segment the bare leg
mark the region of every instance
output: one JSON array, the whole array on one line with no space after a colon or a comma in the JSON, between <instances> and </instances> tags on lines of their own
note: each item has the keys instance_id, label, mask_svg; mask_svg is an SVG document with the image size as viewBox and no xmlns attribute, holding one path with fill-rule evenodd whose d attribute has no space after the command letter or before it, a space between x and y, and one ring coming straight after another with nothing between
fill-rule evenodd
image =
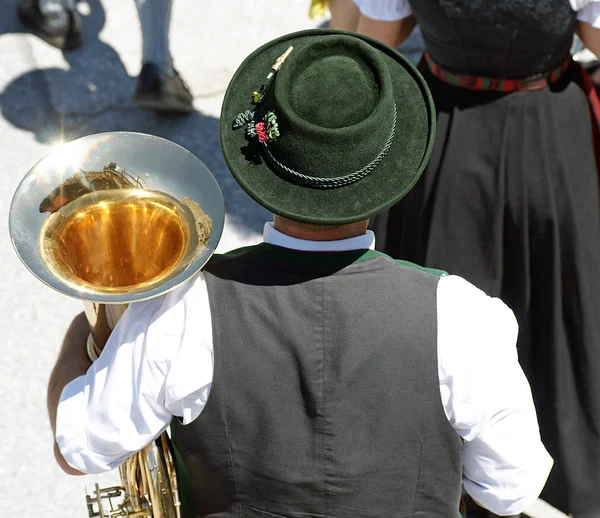
<instances>
[{"instance_id":1,"label":"bare leg","mask_svg":"<svg viewBox=\"0 0 600 518\"><path fill-rule=\"evenodd\" d=\"M169 46L169 29L171 17L172 5L172 0L136 0L141 27L143 44L142 49L143 56L142 63L153 63L159 67L162 71L169 75L173 75L172 61Z\"/></svg>"}]
</instances>

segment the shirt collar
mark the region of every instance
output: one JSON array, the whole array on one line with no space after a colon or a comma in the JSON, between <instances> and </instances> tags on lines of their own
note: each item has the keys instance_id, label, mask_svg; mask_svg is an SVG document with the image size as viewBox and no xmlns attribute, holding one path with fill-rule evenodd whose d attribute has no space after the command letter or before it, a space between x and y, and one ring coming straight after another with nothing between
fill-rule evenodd
<instances>
[{"instance_id":1,"label":"shirt collar","mask_svg":"<svg viewBox=\"0 0 600 518\"><path fill-rule=\"evenodd\" d=\"M369 249L373 250L375 246L375 234L368 229L365 234L355 237L331 241L317 241L300 239L290 236L279 231L274 228L273 222L267 222L264 227L263 234L263 242L281 247L300 251L317 252L339 252L363 249Z\"/></svg>"}]
</instances>

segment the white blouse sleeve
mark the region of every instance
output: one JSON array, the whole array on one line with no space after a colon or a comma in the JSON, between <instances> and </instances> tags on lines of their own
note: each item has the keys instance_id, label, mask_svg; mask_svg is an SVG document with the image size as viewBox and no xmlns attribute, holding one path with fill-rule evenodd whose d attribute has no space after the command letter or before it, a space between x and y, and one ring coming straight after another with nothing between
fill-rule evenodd
<instances>
[{"instance_id":1,"label":"white blouse sleeve","mask_svg":"<svg viewBox=\"0 0 600 518\"><path fill-rule=\"evenodd\" d=\"M573 10L577 11L577 19L591 24L593 27L600 28L600 0L570 0Z\"/></svg>"},{"instance_id":2,"label":"white blouse sleeve","mask_svg":"<svg viewBox=\"0 0 600 518\"><path fill-rule=\"evenodd\" d=\"M518 327L512 311L499 299L490 297L460 277L448 276L440 279L438 286L438 372L442 402L449 421L463 441L462 458L465 490L477 501L496 514L503 515L519 514L531 505L539 495L545 483L553 463L541 441L534 404L528 382L519 364L516 346Z\"/></svg>"},{"instance_id":3,"label":"white blouse sleeve","mask_svg":"<svg viewBox=\"0 0 600 518\"><path fill-rule=\"evenodd\" d=\"M115 468L133 453L143 448L168 427L173 415L181 417L185 425L199 415L207 401L212 381L213 367L212 331L208 298L204 279L201 273L195 280L161 297L130 305L113 331L99 359L94 362L86 374L73 380L63 389L57 411L56 441L66 461L74 468L85 473L101 473ZM188 373L180 372L187 367Z\"/></svg>"},{"instance_id":4,"label":"white blouse sleeve","mask_svg":"<svg viewBox=\"0 0 600 518\"><path fill-rule=\"evenodd\" d=\"M403 19L411 15L412 11L410 6L408 0L353 0L363 15L369 18L382 21L395 21Z\"/></svg>"}]
</instances>

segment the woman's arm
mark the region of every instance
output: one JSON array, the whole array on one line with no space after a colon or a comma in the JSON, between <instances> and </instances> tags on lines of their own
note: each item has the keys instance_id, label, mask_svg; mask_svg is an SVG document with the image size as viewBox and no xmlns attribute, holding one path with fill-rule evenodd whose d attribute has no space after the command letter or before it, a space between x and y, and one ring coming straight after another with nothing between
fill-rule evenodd
<instances>
[{"instance_id":1,"label":"woman's arm","mask_svg":"<svg viewBox=\"0 0 600 518\"><path fill-rule=\"evenodd\" d=\"M411 7L407 0L397 0L394 2L379 0L353 0L360 11L360 16L358 23L356 32L375 38L385 43L394 48L396 48L404 42L410 34L416 25L416 20L412 13Z\"/></svg>"},{"instance_id":2,"label":"woman's arm","mask_svg":"<svg viewBox=\"0 0 600 518\"><path fill-rule=\"evenodd\" d=\"M342 30L352 32L356 32L357 25L360 13L358 7L354 4L353 0L329 0L329 8L331 15L331 20L329 26L332 29Z\"/></svg>"},{"instance_id":3,"label":"woman's arm","mask_svg":"<svg viewBox=\"0 0 600 518\"><path fill-rule=\"evenodd\" d=\"M580 1L581 5L577 12L577 21L576 32L586 47L592 52L600 57L600 0L592 0Z\"/></svg>"},{"instance_id":4,"label":"woman's arm","mask_svg":"<svg viewBox=\"0 0 600 518\"><path fill-rule=\"evenodd\" d=\"M592 26L591 24L581 20L577 22L576 30L577 34L582 41L585 46L592 52L598 56L600 56L600 29Z\"/></svg>"},{"instance_id":5,"label":"woman's arm","mask_svg":"<svg viewBox=\"0 0 600 518\"><path fill-rule=\"evenodd\" d=\"M361 13L356 32L375 38L392 47L396 48L406 40L413 30L416 25L416 20L413 14L408 17L394 21L387 21L371 19Z\"/></svg>"}]
</instances>

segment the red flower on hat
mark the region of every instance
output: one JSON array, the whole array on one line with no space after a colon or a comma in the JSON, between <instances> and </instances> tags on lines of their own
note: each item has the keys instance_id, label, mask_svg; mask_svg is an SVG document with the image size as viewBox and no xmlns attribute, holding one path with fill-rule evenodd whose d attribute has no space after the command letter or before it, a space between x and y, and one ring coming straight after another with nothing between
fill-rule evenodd
<instances>
[{"instance_id":1,"label":"red flower on hat","mask_svg":"<svg viewBox=\"0 0 600 518\"><path fill-rule=\"evenodd\" d=\"M261 143L265 143L276 140L280 135L276 115L272 112L269 111L260 122L254 123L255 117L255 112L248 110L237 115L232 125L233 129L244 127L246 127L246 138L257 138Z\"/></svg>"}]
</instances>

